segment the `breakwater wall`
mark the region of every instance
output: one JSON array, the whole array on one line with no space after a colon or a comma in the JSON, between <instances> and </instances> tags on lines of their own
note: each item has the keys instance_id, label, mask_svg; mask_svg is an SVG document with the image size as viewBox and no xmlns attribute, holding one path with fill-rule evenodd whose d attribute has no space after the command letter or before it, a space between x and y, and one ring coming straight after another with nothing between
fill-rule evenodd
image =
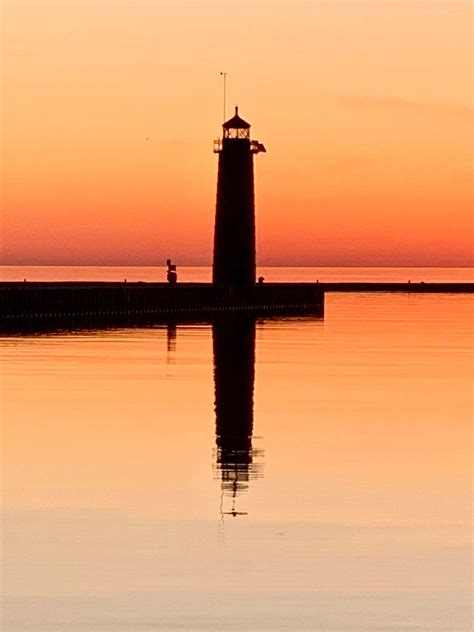
<instances>
[{"instance_id":1,"label":"breakwater wall","mask_svg":"<svg viewBox=\"0 0 474 632\"><path fill-rule=\"evenodd\" d=\"M267 283L244 287L232 286L215 286L209 283L183 283L172 285L161 283L61 282L0 282L0 332L34 332L67 329L149 325L173 322L208 322L221 313L235 314L246 313L256 317L276 315L309 314L324 316L324 293L338 292L391 293L395 292L414 293L474 293L474 283L375 283L371 282L305 283Z\"/></svg>"},{"instance_id":2,"label":"breakwater wall","mask_svg":"<svg viewBox=\"0 0 474 632\"><path fill-rule=\"evenodd\" d=\"M167 284L139 283L0 283L0 331L36 331L80 327L125 326L194 319L208 320L210 316L223 312L234 313L251 313L256 316L286 313L314 313L322 316L324 308L324 291L315 283L287 284L283 283L246 286L218 286L196 283L171 285Z\"/></svg>"},{"instance_id":3,"label":"breakwater wall","mask_svg":"<svg viewBox=\"0 0 474 632\"><path fill-rule=\"evenodd\" d=\"M395 292L412 293L474 293L474 283L466 282L419 282L413 283L409 282L405 283L389 282L336 282L334 283L320 283L319 285L325 293L330 292L362 292L366 293L381 292L391 293Z\"/></svg>"}]
</instances>

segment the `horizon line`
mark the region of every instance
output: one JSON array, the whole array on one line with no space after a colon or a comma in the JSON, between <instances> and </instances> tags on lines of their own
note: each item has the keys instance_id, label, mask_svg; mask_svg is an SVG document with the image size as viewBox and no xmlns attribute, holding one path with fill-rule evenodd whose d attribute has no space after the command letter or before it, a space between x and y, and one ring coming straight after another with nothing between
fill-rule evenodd
<instances>
[{"instance_id":1,"label":"horizon line","mask_svg":"<svg viewBox=\"0 0 474 632\"><path fill-rule=\"evenodd\" d=\"M474 263L469 264L460 264L456 265L450 264L393 264L389 265L375 264L297 264L290 265L272 264L260 264L255 267L260 268L358 268L391 268L395 269L402 268L453 268L474 269ZM162 267L166 268L166 262L161 264L128 264L124 263L110 264L93 264L89 263L83 264L67 263L63 264L47 263L38 263L16 264L0 263L0 268L15 267L21 268L32 267L79 267L84 268L88 267L93 268L101 267L106 268L158 268ZM208 264L177 264L179 268L212 268L212 263Z\"/></svg>"}]
</instances>

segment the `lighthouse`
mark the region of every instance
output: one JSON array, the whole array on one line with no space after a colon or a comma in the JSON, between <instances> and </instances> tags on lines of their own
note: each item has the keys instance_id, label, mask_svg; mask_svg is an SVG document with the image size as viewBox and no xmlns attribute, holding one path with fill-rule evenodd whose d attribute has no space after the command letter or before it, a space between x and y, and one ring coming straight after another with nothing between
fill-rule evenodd
<instances>
[{"instance_id":1,"label":"lighthouse","mask_svg":"<svg viewBox=\"0 0 474 632\"><path fill-rule=\"evenodd\" d=\"M215 141L214 152L219 154L213 266L213 284L218 285L242 286L255 284L256 278L255 216L253 155L266 151L262 143L250 139L250 124L241 118L236 106L234 116L223 124L223 138Z\"/></svg>"}]
</instances>

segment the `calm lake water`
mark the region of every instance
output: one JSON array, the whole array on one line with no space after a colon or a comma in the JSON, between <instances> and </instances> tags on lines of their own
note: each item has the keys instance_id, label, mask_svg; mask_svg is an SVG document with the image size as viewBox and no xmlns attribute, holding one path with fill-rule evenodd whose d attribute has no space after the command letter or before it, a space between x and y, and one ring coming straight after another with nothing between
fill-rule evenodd
<instances>
[{"instance_id":1,"label":"calm lake water","mask_svg":"<svg viewBox=\"0 0 474 632\"><path fill-rule=\"evenodd\" d=\"M226 320L211 324L0 338L2 377L3 457L2 496L3 630L44 632L260 631L433 631L465 632L471 631L471 463L473 297L468 295L327 294L325 319Z\"/></svg>"}]
</instances>

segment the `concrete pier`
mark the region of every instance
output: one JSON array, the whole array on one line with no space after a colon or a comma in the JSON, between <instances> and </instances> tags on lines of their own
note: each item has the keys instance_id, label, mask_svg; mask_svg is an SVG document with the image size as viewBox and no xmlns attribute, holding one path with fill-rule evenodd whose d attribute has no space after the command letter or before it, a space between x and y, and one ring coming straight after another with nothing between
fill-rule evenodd
<instances>
[{"instance_id":1,"label":"concrete pier","mask_svg":"<svg viewBox=\"0 0 474 632\"><path fill-rule=\"evenodd\" d=\"M344 293L474 293L474 283L267 283L248 286L220 286L208 283L185 283L173 285L162 283L151 283L29 282L25 283L3 282L0 286L0 332L29 332L65 329L152 325L170 321L181 322L210 322L220 313L250 314L256 317L268 315L314 314L323 317L325 294L333 292Z\"/></svg>"},{"instance_id":2,"label":"concrete pier","mask_svg":"<svg viewBox=\"0 0 474 632\"><path fill-rule=\"evenodd\" d=\"M474 283L464 282L419 282L415 283L379 282L337 282L333 283L321 283L317 285L325 292L351 292L378 293L382 292L389 293L397 292L410 293L474 293Z\"/></svg>"},{"instance_id":3,"label":"concrete pier","mask_svg":"<svg viewBox=\"0 0 474 632\"><path fill-rule=\"evenodd\" d=\"M205 321L220 313L247 313L255 316L288 313L313 313L322 315L324 310L324 292L316 283L286 284L282 283L245 286L219 286L203 283L179 284L175 285L155 283L47 283L33 282L29 283L0 283L0 331L36 331L85 327L94 328L161 323L172 319Z\"/></svg>"}]
</instances>

